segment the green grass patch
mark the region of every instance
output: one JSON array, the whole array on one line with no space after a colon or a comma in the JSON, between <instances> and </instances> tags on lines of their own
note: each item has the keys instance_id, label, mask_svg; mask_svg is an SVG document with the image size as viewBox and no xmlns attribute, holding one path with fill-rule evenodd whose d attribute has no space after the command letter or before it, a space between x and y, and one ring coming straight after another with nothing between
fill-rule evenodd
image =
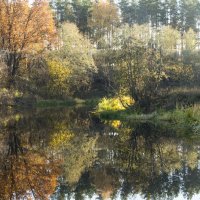
<instances>
[{"instance_id":1,"label":"green grass patch","mask_svg":"<svg viewBox=\"0 0 200 200\"><path fill-rule=\"evenodd\" d=\"M89 99L86 99L84 104L88 106L95 107L99 104L100 99L98 98L93 98Z\"/></svg>"},{"instance_id":2,"label":"green grass patch","mask_svg":"<svg viewBox=\"0 0 200 200\"><path fill-rule=\"evenodd\" d=\"M39 100L41 101L37 101L36 106L39 107L57 107L68 106L72 106L76 105L76 101L74 100Z\"/></svg>"},{"instance_id":3,"label":"green grass patch","mask_svg":"<svg viewBox=\"0 0 200 200\"><path fill-rule=\"evenodd\" d=\"M96 112L95 114L99 116L101 119L106 120L118 120L139 121L150 121L156 123L161 123L166 122L172 126L175 126L185 128L191 128L194 132L199 133L200 133L200 105L198 104L188 107L177 107L176 109L169 111L159 110L159 111L147 114L137 113L133 111L128 110L114 111L108 111Z\"/></svg>"},{"instance_id":4,"label":"green grass patch","mask_svg":"<svg viewBox=\"0 0 200 200\"><path fill-rule=\"evenodd\" d=\"M62 100L57 100L53 99L47 100L41 100L37 101L36 106L39 107L59 107L76 106L76 105L83 106L89 106L93 107L97 106L97 105L99 101L98 99L87 99L85 100L77 98L70 98L72 99Z\"/></svg>"}]
</instances>

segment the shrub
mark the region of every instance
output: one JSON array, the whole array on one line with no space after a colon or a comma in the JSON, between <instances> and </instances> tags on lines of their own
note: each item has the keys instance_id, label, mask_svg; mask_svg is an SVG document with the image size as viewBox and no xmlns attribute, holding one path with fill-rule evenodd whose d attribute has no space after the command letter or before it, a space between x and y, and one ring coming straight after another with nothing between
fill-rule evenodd
<instances>
[{"instance_id":1,"label":"shrub","mask_svg":"<svg viewBox=\"0 0 200 200\"><path fill-rule=\"evenodd\" d=\"M134 100L130 97L128 96L124 96L120 98L119 97L109 98L103 98L99 103L97 107L97 112L109 111L113 111L124 110L128 107L134 104Z\"/></svg>"}]
</instances>

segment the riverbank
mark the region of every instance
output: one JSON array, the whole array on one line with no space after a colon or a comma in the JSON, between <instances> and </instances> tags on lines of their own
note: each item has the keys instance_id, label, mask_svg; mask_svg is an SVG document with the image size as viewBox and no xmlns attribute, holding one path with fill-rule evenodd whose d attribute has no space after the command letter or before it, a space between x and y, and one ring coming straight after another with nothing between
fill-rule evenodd
<instances>
[{"instance_id":1,"label":"riverbank","mask_svg":"<svg viewBox=\"0 0 200 200\"><path fill-rule=\"evenodd\" d=\"M150 121L155 123L164 122L168 123L174 126L190 127L196 131L196 132L200 131L200 105L199 101L200 93L200 88L181 88L171 91L165 99L162 103L162 106L158 106L152 111L148 113L144 113L139 109L134 109L134 99L133 101L128 97L123 97L119 98L115 97L111 98L104 98L100 99L99 97L87 99L73 98L69 97L69 98L63 100L51 99L44 99L33 95L27 94L22 93L17 90L9 90L4 88L0 90L0 103L1 107L9 107L28 108L32 107L47 108L59 107L78 106L88 106L94 110L95 115L101 119L110 120L115 120L144 121ZM124 107L124 105L128 107L132 105L130 109ZM182 106L175 106L180 105Z\"/></svg>"},{"instance_id":2,"label":"riverbank","mask_svg":"<svg viewBox=\"0 0 200 200\"><path fill-rule=\"evenodd\" d=\"M177 107L174 109L169 111L161 110L156 111L151 113L145 114L137 112L134 112L130 110L108 111L95 112L95 116L96 114L100 119L107 120L119 120L126 121L124 120L133 121L149 121L158 123L161 122L166 122L170 124L172 125L170 126L177 126L188 127L192 128L195 132L199 132L200 130L200 105L198 104L194 104L193 106L185 107Z\"/></svg>"},{"instance_id":3,"label":"riverbank","mask_svg":"<svg viewBox=\"0 0 200 200\"><path fill-rule=\"evenodd\" d=\"M71 97L64 99L45 99L33 94L27 93L22 92L16 89L9 89L3 88L1 89L0 90L0 107L5 107L3 108L10 107L14 108L18 107L22 108L37 107L63 107L67 106L84 105L89 105L94 107L98 104L99 100L99 98L84 99L77 98L73 98Z\"/></svg>"},{"instance_id":4,"label":"riverbank","mask_svg":"<svg viewBox=\"0 0 200 200\"><path fill-rule=\"evenodd\" d=\"M43 100L38 100L36 103L36 107L57 107L74 106L87 106L94 107L98 104L99 100L99 99L96 98L92 99L86 99L72 98L68 98L70 99L60 100L53 99Z\"/></svg>"}]
</instances>

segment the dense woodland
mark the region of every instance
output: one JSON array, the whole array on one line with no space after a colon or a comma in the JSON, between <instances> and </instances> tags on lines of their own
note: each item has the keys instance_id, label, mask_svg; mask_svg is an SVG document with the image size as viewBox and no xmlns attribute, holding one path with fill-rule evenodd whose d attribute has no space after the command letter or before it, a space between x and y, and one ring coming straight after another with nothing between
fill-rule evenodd
<instances>
[{"instance_id":1,"label":"dense woodland","mask_svg":"<svg viewBox=\"0 0 200 200\"><path fill-rule=\"evenodd\" d=\"M116 97L122 99L125 95L135 100L135 105L148 110L153 106L169 107L173 106L178 102L188 105L194 103L199 99L200 94L199 90L200 60L199 54L200 50L200 2L196 0L121 0L116 2L107 0L92 1L88 0L54 0L49 3L43 0L35 0L31 4L25 0L0 0L0 52L1 58L0 71L0 100L1 104L11 105L20 102L24 99L28 102L34 99L60 99L64 100L77 97L82 98Z\"/></svg>"}]
</instances>

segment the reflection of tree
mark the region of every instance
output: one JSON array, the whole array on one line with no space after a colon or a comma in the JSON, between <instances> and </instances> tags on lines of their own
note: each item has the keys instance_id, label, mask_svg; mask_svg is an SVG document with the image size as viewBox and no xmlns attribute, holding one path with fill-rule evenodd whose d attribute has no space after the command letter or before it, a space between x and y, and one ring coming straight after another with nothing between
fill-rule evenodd
<instances>
[{"instance_id":1,"label":"reflection of tree","mask_svg":"<svg viewBox=\"0 0 200 200\"><path fill-rule=\"evenodd\" d=\"M76 141L73 141L68 150L70 151L66 152L65 159L64 169L66 178L67 181L71 184L78 182L78 181L85 170L92 165L95 160L96 154L95 150L94 152L94 147L96 139L92 138L89 139L84 137L82 138L76 138Z\"/></svg>"},{"instance_id":2,"label":"reflection of tree","mask_svg":"<svg viewBox=\"0 0 200 200\"><path fill-rule=\"evenodd\" d=\"M198 145L191 145L188 139L181 138L177 138L174 132L175 137L171 137L167 132L166 129L149 124L135 125L132 132L129 128L118 130L120 134L118 140L118 145L115 146L115 167L121 170L125 181L123 182L122 189L122 194L126 196L130 193L141 193L148 197L155 199L155 197L162 198L177 196L181 190L189 192L190 191L200 191L200 184L198 183L200 179L199 173L197 169L198 159ZM197 177L196 179L191 179L191 174L195 173ZM124 137L125 135L130 137ZM189 183L190 183L185 185L184 183ZM187 180L184 178L187 177Z\"/></svg>"},{"instance_id":3,"label":"reflection of tree","mask_svg":"<svg viewBox=\"0 0 200 200\"><path fill-rule=\"evenodd\" d=\"M44 152L30 151L22 146L20 138L16 133L16 126L11 126L8 130L9 137L8 138L8 151L1 155L0 178L1 182L0 187L0 199L33 199L31 198L40 199L47 199L54 191L56 187L57 183L57 179L59 172L58 163L56 164L54 160L44 154Z\"/></svg>"},{"instance_id":4,"label":"reflection of tree","mask_svg":"<svg viewBox=\"0 0 200 200\"><path fill-rule=\"evenodd\" d=\"M53 193L56 186L56 180L58 175L58 171L51 161L47 163L47 159L41 155L35 154L29 154L29 153L25 156L18 156L20 157L10 156L5 160L6 164L2 167L5 169L1 169L0 174L1 183L0 188L0 199L12 199L16 197L17 199L34 197L37 199L47 199L49 195Z\"/></svg>"},{"instance_id":5,"label":"reflection of tree","mask_svg":"<svg viewBox=\"0 0 200 200\"><path fill-rule=\"evenodd\" d=\"M92 165L96 157L96 153L94 149L97 140L96 136L92 137L89 136L90 132L91 121L90 121L86 111L82 113L81 108L79 112L74 112L73 110L69 110L66 112L58 112L52 113L47 110L48 114L47 118L51 121L49 126L51 126L51 130L49 130L50 135L48 144L49 148L48 150L54 152L54 157L58 157L62 160L64 164L62 165L64 172L65 180L71 185L72 185L78 182L81 176L86 169Z\"/></svg>"},{"instance_id":6,"label":"reflection of tree","mask_svg":"<svg viewBox=\"0 0 200 200\"><path fill-rule=\"evenodd\" d=\"M11 117L4 117L6 122L1 131L0 136L0 178L1 182L0 187L0 199L21 198L27 198L35 196L36 199L46 199L56 190L54 197L58 199L74 198L80 200L84 200L87 195L90 199L95 193L101 198L111 197L113 200L120 191L121 199L126 199L128 195L141 193L146 199L172 199L181 192L185 195L185 199L192 197L193 193L200 193L200 170L198 166L199 152L199 138L193 139L178 135L168 127L161 126L147 123L140 124L136 123L131 125L126 122L118 122L120 121L108 122L103 126L98 121L91 120L87 112L81 109L79 110L69 110L54 111L46 109L18 115L16 113ZM63 167L63 173L60 177L60 171L58 166ZM59 175L59 180L59 184L56 188L56 179ZM16 123L10 123L13 119Z\"/></svg>"},{"instance_id":7,"label":"reflection of tree","mask_svg":"<svg viewBox=\"0 0 200 200\"><path fill-rule=\"evenodd\" d=\"M15 196L18 198L27 198L34 195L38 199L46 199L49 195L53 193L56 186L56 179L59 175L59 165L61 166L60 160L66 162L63 166L65 174L65 179L72 184L74 184L79 180L86 169L94 162L96 155L94 148L96 141L96 137L89 137L90 129L93 125L91 120L89 120L88 112L79 108L78 113L75 109L58 110L54 111L46 109L42 110L33 110L30 112L23 112L19 113L14 111L5 113L6 116L0 117L3 121L0 125L3 125L3 130L0 135L1 140L0 161L1 164L0 169L0 178L1 182L0 189L0 199L8 199Z\"/></svg>"},{"instance_id":8,"label":"reflection of tree","mask_svg":"<svg viewBox=\"0 0 200 200\"><path fill-rule=\"evenodd\" d=\"M61 131L60 134L61 138L62 138L66 139L61 141L63 142L57 142L55 147L54 145L54 147L59 155L59 157L63 158L64 165L63 166L64 170L64 174L66 181L70 184L74 184L78 182L81 176L86 169L92 165L95 160L96 156L96 152L95 152L94 148L96 141L96 137L88 137L83 134L85 133L78 134L78 135L74 133L73 134L65 129L65 132ZM67 136L66 137L62 137L63 133ZM58 137L56 134L56 140L57 138ZM53 141L55 140L54 136ZM74 136L69 136L72 135Z\"/></svg>"},{"instance_id":9,"label":"reflection of tree","mask_svg":"<svg viewBox=\"0 0 200 200\"><path fill-rule=\"evenodd\" d=\"M116 188L119 187L119 177L117 177L115 172L113 168L97 167L95 168L93 168L90 173L91 178L91 182L94 184L97 191L103 199L108 199L112 197L115 192Z\"/></svg>"},{"instance_id":10,"label":"reflection of tree","mask_svg":"<svg viewBox=\"0 0 200 200\"><path fill-rule=\"evenodd\" d=\"M65 192L71 194L73 193L77 199L84 199L85 195L90 195L95 193L98 194L100 199L105 199L110 197L115 200L118 190L121 194L121 199L126 199L131 194L142 194L147 199L164 199L168 198L172 199L178 195L181 191L188 197L200 191L200 172L197 168L198 156L198 140L194 145L192 139L177 138L175 133L169 134L165 128L149 124L134 124L133 127L123 123L118 126L113 126L113 123L107 123L111 128L108 127L104 129L104 133L100 135L95 143L98 154L98 160L96 165L92 165L94 161L93 157L90 162L86 161L89 155L85 156L86 151L82 151L81 144L87 144L87 140L92 139L90 137L85 141L84 137L79 134L75 134L75 138L71 140L69 145L65 150L65 171L66 178L74 187L67 187ZM93 145L89 144L88 149L91 149ZM86 163L92 163L87 166ZM82 177L90 177L85 179ZM78 138L81 141L77 142ZM83 158L80 157L83 153ZM86 166L82 168L79 166Z\"/></svg>"},{"instance_id":11,"label":"reflection of tree","mask_svg":"<svg viewBox=\"0 0 200 200\"><path fill-rule=\"evenodd\" d=\"M91 136L90 131L91 121L86 118L75 118L75 123L65 120L65 121L61 120L56 123L54 121L54 127L51 132L50 148L54 150L55 156L61 158L63 163L62 165L63 171L63 176L60 180L60 184L57 188L57 193L53 196L57 199L63 199L62 191L68 196L69 200L71 195L75 189L75 199L84 200L83 191L87 191L88 194L94 192L90 184L88 185L85 183L88 182L89 184L89 180L85 172L93 165L96 159L97 154L95 148L97 140L97 136Z\"/></svg>"}]
</instances>

